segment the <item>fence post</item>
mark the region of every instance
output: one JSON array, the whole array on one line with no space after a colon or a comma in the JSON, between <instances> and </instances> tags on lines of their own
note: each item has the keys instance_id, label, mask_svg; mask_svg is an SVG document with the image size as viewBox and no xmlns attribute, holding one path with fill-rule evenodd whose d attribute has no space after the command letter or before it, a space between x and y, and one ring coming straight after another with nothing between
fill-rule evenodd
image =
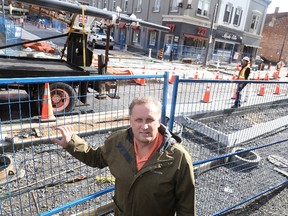
<instances>
[{"instance_id":1,"label":"fence post","mask_svg":"<svg viewBox=\"0 0 288 216\"><path fill-rule=\"evenodd\" d=\"M177 97L178 85L179 81L179 77L180 76L176 75L174 81L172 93L171 99L172 97L171 105L170 114L170 118L168 126L168 128L171 132L173 129L173 125L175 113L176 101Z\"/></svg>"},{"instance_id":2,"label":"fence post","mask_svg":"<svg viewBox=\"0 0 288 216\"><path fill-rule=\"evenodd\" d=\"M163 91L162 106L161 123L164 124L165 124L166 120L166 114L168 98L169 88L168 90L169 86L169 72L165 72L164 75L164 82Z\"/></svg>"}]
</instances>

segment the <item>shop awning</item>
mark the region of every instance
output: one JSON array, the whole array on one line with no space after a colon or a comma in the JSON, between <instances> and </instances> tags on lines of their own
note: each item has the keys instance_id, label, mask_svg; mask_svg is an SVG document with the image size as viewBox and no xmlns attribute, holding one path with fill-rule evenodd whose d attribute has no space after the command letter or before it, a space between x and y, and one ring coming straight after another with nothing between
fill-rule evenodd
<instances>
[{"instance_id":1,"label":"shop awning","mask_svg":"<svg viewBox=\"0 0 288 216\"><path fill-rule=\"evenodd\" d=\"M262 47L255 45L244 44L244 46L255 48L262 49Z\"/></svg>"},{"instance_id":2,"label":"shop awning","mask_svg":"<svg viewBox=\"0 0 288 216\"><path fill-rule=\"evenodd\" d=\"M208 40L208 38L198 36L189 34L183 34L183 36L187 38L191 38L201 40Z\"/></svg>"},{"instance_id":3,"label":"shop awning","mask_svg":"<svg viewBox=\"0 0 288 216\"><path fill-rule=\"evenodd\" d=\"M149 27L148 32L157 32L157 29L151 28L150 29Z\"/></svg>"},{"instance_id":4,"label":"shop awning","mask_svg":"<svg viewBox=\"0 0 288 216\"><path fill-rule=\"evenodd\" d=\"M124 22L119 22L119 28L121 29L125 29L126 27L126 23Z\"/></svg>"},{"instance_id":5,"label":"shop awning","mask_svg":"<svg viewBox=\"0 0 288 216\"><path fill-rule=\"evenodd\" d=\"M138 25L131 25L132 30L139 30L140 28L140 26Z\"/></svg>"}]
</instances>

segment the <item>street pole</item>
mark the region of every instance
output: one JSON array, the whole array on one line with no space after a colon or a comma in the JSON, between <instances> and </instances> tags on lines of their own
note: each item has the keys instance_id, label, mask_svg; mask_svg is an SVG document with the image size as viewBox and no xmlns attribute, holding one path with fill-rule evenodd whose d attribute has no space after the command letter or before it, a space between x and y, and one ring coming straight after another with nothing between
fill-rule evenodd
<instances>
[{"instance_id":1,"label":"street pole","mask_svg":"<svg viewBox=\"0 0 288 216\"><path fill-rule=\"evenodd\" d=\"M109 23L107 26L106 37L106 42L105 57L105 73L107 73L107 69L109 58L108 60L109 56L108 58L109 54L110 40L111 31L111 27Z\"/></svg>"},{"instance_id":2,"label":"street pole","mask_svg":"<svg viewBox=\"0 0 288 216\"><path fill-rule=\"evenodd\" d=\"M2 0L2 13L4 22L5 24L5 15L4 4L4 0Z\"/></svg>"},{"instance_id":3,"label":"street pole","mask_svg":"<svg viewBox=\"0 0 288 216\"><path fill-rule=\"evenodd\" d=\"M216 16L218 7L218 3L217 2L214 8L213 15L211 22L210 31L208 42L208 43L205 55L205 57L204 61L203 66L206 66L208 58L209 50L211 42L212 44L213 29L214 23Z\"/></svg>"},{"instance_id":4,"label":"street pole","mask_svg":"<svg viewBox=\"0 0 288 216\"><path fill-rule=\"evenodd\" d=\"M282 46L280 53L279 60L278 62L280 62L282 58L283 51L284 49L287 36L288 32L288 27L286 27L286 31Z\"/></svg>"}]
</instances>

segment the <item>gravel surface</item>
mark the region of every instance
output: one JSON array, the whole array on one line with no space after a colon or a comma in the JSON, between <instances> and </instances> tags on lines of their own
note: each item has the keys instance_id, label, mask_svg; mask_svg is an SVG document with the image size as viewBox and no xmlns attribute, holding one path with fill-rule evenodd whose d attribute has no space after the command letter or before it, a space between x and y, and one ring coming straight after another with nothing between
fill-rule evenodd
<instances>
[{"instance_id":1,"label":"gravel surface","mask_svg":"<svg viewBox=\"0 0 288 216\"><path fill-rule=\"evenodd\" d=\"M25 170L25 175L17 181L13 181L9 184L0 184L1 200L1 215L36 215L65 204L74 200L79 199L113 185L113 180L107 169L101 170L91 168L86 166L73 158L64 150L55 145L43 144L30 146L23 151L13 155L13 159L16 163L18 168L17 173ZM269 155L277 155L288 159L288 141L255 150L262 160L254 166L248 167L244 164L237 164L230 161L225 164L215 165L210 169L200 172L196 172L197 200L197 209L198 215L210 215L237 204L258 194L267 189L287 180L285 176L274 170L276 166L267 160ZM287 215L288 196L287 184L281 188L273 191L236 208L229 212L222 215L238 215ZM219 156L222 152L222 148L214 141L184 126L182 134L184 139L183 143L192 154L194 161L198 161ZM288 135L288 128L268 136L263 136L241 146L247 149L262 146L277 141L287 139ZM65 211L58 215L71 215L88 208L96 208L111 201L112 193L108 194L84 203ZM270 110L265 109L265 118L245 117L239 117L242 121L238 120L237 125L250 125L247 121L254 119L265 121L277 118L278 112L282 113L282 108L274 108ZM206 122L211 127L219 128L232 123L236 125L234 117L221 118L221 121ZM86 141L98 147L110 133L86 137Z\"/></svg>"},{"instance_id":2,"label":"gravel surface","mask_svg":"<svg viewBox=\"0 0 288 216\"><path fill-rule=\"evenodd\" d=\"M256 148L282 140L285 140L278 144L268 146L252 151L262 159L257 163L235 163L231 162L231 156L227 164L212 164L212 169L206 169L206 171L195 172L196 176L197 190L197 209L198 215L211 215L217 213L229 216L236 215L288 215L288 208L287 177L274 170L277 166L268 161L268 156L273 155L280 156L285 159L288 158L288 154L287 150L288 146L288 129L284 128L282 130L262 136L238 146L245 149ZM210 117L206 115L202 118L196 119L210 127L227 134L231 133L251 127L255 124L266 122L285 116L288 112L288 106L273 106L268 109L262 107L251 110L246 109L243 114L239 108L239 114L227 115L223 115L220 117ZM219 156L223 151L216 141L197 133L184 125L184 129L183 136L185 140L184 144L190 149L195 161L199 161ZM287 182L281 188L265 194L256 198L256 196L269 189L283 182ZM222 213L224 209L232 207L235 205L239 206L228 213ZM241 205L238 204L253 197L256 199ZM288 168L279 167L288 173Z\"/></svg>"}]
</instances>

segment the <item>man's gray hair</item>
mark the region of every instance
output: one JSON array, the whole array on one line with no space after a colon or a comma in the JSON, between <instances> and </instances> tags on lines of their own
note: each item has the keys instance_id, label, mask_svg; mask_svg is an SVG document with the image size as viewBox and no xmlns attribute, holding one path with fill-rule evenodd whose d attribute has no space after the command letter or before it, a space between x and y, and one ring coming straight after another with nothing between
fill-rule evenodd
<instances>
[{"instance_id":1,"label":"man's gray hair","mask_svg":"<svg viewBox=\"0 0 288 216\"><path fill-rule=\"evenodd\" d=\"M138 97L133 99L129 107L129 116L131 116L132 110L136 104L137 105L146 104L151 103L155 105L157 109L158 114L159 112L159 116L161 115L162 107L162 105L160 101L156 98L148 96L143 96L145 97Z\"/></svg>"}]
</instances>

